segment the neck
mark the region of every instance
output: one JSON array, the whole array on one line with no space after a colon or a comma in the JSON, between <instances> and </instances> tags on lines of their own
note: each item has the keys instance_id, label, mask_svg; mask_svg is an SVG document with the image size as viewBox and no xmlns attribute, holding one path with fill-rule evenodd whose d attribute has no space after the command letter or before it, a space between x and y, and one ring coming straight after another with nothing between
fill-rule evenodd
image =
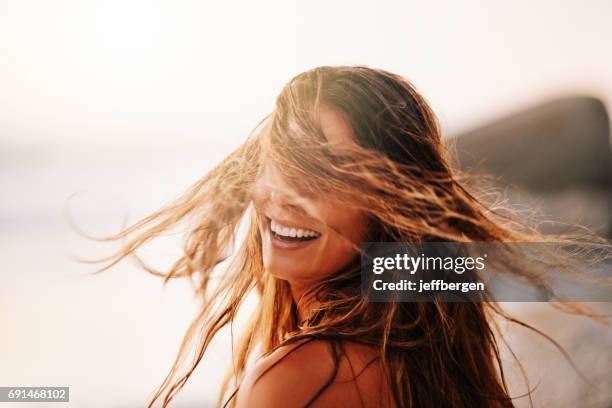
<instances>
[{"instance_id":1,"label":"neck","mask_svg":"<svg viewBox=\"0 0 612 408\"><path fill-rule=\"evenodd\" d=\"M308 319L311 315L313 310L317 303L312 294L308 293L309 285L304 283L298 282L291 282L289 283L293 299L297 307L298 319L299 322L302 322Z\"/></svg>"}]
</instances>

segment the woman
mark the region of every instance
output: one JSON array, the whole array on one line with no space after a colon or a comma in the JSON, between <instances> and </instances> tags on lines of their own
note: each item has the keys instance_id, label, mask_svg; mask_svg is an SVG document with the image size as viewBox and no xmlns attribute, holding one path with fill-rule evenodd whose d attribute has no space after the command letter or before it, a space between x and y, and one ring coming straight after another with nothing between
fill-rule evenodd
<instances>
[{"instance_id":1,"label":"woman","mask_svg":"<svg viewBox=\"0 0 612 408\"><path fill-rule=\"evenodd\" d=\"M505 384L494 329L494 317L504 313L495 303L430 303L368 302L360 293L359 255L361 242L526 242L546 239L535 231L488 207L466 190L449 164L435 117L422 96L402 77L382 70L359 66L322 67L302 73L291 80L278 96L275 110L261 123L247 141L176 201L109 239L129 238L128 243L110 259L107 269L146 242L179 223L188 225L184 254L166 274L145 266L149 271L169 278L187 276L198 278L198 289L205 298L201 311L188 330L175 363L150 405L162 400L165 407L189 379L215 334L234 320L245 297L255 289L261 298L242 338L219 403L239 407L509 407L514 405ZM245 236L237 249L233 248L242 219L247 223ZM220 280L209 287L214 269ZM189 362L185 357L195 349L195 358ZM252 366L246 361L259 356Z\"/></svg>"}]
</instances>

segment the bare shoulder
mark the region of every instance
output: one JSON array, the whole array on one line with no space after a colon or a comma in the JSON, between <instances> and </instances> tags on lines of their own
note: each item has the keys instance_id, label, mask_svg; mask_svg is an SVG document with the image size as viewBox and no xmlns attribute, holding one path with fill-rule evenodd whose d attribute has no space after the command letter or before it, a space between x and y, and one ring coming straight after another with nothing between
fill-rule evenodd
<instances>
[{"instance_id":1,"label":"bare shoulder","mask_svg":"<svg viewBox=\"0 0 612 408\"><path fill-rule=\"evenodd\" d=\"M317 392L317 389L323 386L328 378L333 374L334 366L334 360L330 350L330 345L322 341L314 340L281 347L269 355L259 360L247 373L240 386L237 398L237 408L262 406L269 407L281 406L288 407L302 407L307 404L310 396Z\"/></svg>"},{"instance_id":2,"label":"bare shoulder","mask_svg":"<svg viewBox=\"0 0 612 408\"><path fill-rule=\"evenodd\" d=\"M257 362L253 368L248 371L240 387L237 397L237 408L265 406L302 407L306 406L317 407L352 407L356 406L373 407L393 406L383 401L388 399L388 390L376 351L365 346L350 342L344 342L334 349L331 342L320 340L311 340L282 347Z\"/></svg>"}]
</instances>

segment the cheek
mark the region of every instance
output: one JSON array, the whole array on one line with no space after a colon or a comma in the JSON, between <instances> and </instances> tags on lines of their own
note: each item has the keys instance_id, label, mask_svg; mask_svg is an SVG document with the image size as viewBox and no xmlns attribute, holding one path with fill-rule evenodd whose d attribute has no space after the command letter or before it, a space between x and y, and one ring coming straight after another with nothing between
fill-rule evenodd
<instances>
[{"instance_id":1,"label":"cheek","mask_svg":"<svg viewBox=\"0 0 612 408\"><path fill-rule=\"evenodd\" d=\"M366 214L358 210L347 208L339 203L327 211L327 222L329 226L327 237L323 250L324 252L322 272L327 273L332 273L345 266L353 260L358 255L361 244L365 239L367 235L368 223L368 219Z\"/></svg>"},{"instance_id":2,"label":"cheek","mask_svg":"<svg viewBox=\"0 0 612 408\"><path fill-rule=\"evenodd\" d=\"M270 194L270 189L267 183L263 179L259 178L256 181L253 187L252 198L254 204L260 207L267 201Z\"/></svg>"},{"instance_id":3,"label":"cheek","mask_svg":"<svg viewBox=\"0 0 612 408\"><path fill-rule=\"evenodd\" d=\"M333 236L334 236L340 241L347 241L360 245L367 234L368 222L368 218L366 213L360 210L354 208L348 207L344 204L339 202L331 202L326 212L326 219Z\"/></svg>"}]
</instances>

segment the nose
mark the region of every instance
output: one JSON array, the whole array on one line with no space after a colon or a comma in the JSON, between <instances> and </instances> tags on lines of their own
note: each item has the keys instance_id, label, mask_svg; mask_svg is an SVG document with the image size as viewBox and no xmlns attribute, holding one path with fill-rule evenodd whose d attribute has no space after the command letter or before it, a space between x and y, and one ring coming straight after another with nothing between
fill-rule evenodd
<instances>
[{"instance_id":1,"label":"nose","mask_svg":"<svg viewBox=\"0 0 612 408\"><path fill-rule=\"evenodd\" d=\"M277 171L270 166L266 166L267 168L262 170L262 171L256 182L254 192L254 201L262 204L267 203L268 205L272 205L280 207L289 207L298 206L302 201L297 193L287 185Z\"/></svg>"},{"instance_id":2,"label":"nose","mask_svg":"<svg viewBox=\"0 0 612 408\"><path fill-rule=\"evenodd\" d=\"M256 196L258 201L262 202L266 202L272 205L280 207L293 206L297 206L301 200L299 198L289 187L284 184L272 184L265 180L259 180L257 184L255 191Z\"/></svg>"}]
</instances>

